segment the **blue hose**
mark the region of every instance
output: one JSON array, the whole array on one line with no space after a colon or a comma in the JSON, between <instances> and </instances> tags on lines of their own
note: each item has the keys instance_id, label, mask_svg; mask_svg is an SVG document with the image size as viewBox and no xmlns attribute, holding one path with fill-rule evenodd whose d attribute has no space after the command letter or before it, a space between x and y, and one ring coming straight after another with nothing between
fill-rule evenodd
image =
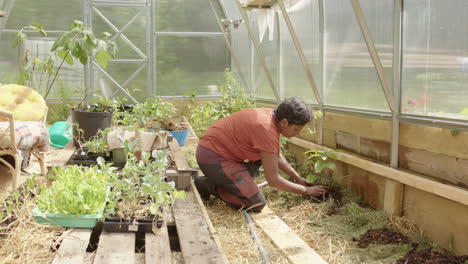
<instances>
[{"instance_id":1,"label":"blue hose","mask_svg":"<svg viewBox=\"0 0 468 264\"><path fill-rule=\"evenodd\" d=\"M260 252L262 256L264 263L268 264L269 262L268 256L267 256L265 251L260 242L255 232L255 227L251 219L249 214L244 210L242 210L242 211L248 222L249 226L249 231L251 232L252 236L254 239L258 249Z\"/></svg>"}]
</instances>

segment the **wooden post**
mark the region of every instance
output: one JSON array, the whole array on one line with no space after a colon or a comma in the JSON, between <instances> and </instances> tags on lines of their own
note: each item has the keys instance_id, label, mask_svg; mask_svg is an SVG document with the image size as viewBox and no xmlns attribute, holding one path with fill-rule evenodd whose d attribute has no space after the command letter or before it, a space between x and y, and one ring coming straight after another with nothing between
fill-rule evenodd
<instances>
[{"instance_id":1,"label":"wooden post","mask_svg":"<svg viewBox=\"0 0 468 264\"><path fill-rule=\"evenodd\" d=\"M402 208L404 189L404 185L396 181L387 178L386 182L384 198L384 208L383 208L387 215L392 216L401 216L402 214Z\"/></svg>"}]
</instances>

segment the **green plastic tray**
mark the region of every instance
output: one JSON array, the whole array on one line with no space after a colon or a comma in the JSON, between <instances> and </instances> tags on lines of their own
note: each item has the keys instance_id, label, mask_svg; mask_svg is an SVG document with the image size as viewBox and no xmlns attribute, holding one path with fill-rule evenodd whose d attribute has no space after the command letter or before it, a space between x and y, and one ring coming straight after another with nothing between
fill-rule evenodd
<instances>
[{"instance_id":1,"label":"green plastic tray","mask_svg":"<svg viewBox=\"0 0 468 264\"><path fill-rule=\"evenodd\" d=\"M43 213L37 208L34 208L31 213L31 214L35 219L37 223L46 224L58 225L63 227L84 228L94 228L99 220L102 216L102 214L94 215L67 215L63 214Z\"/></svg>"}]
</instances>

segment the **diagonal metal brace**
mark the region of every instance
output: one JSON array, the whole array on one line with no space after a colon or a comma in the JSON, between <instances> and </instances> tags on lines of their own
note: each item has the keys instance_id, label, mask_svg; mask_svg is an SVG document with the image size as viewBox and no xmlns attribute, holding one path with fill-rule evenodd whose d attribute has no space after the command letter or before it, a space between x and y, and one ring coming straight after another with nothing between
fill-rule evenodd
<instances>
[{"instance_id":1,"label":"diagonal metal brace","mask_svg":"<svg viewBox=\"0 0 468 264\"><path fill-rule=\"evenodd\" d=\"M269 83L274 93L275 98L280 102L280 98L271 74L268 68L266 63L265 58L260 48L260 45L258 41L255 37L249 18L245 9L238 0L236 0L236 4L237 4L248 31L251 40L254 46L260 62L262 66L267 77Z\"/></svg>"},{"instance_id":2,"label":"diagonal metal brace","mask_svg":"<svg viewBox=\"0 0 468 264\"><path fill-rule=\"evenodd\" d=\"M282 14L287 26L294 43L297 52L301 61L304 70L307 76L310 85L313 91L318 104L321 108L323 105L323 101L320 94L312 74L309 66L307 62L301 46L294 29L289 16L286 10L283 0L277 0L278 3L280 7Z\"/></svg>"}]
</instances>

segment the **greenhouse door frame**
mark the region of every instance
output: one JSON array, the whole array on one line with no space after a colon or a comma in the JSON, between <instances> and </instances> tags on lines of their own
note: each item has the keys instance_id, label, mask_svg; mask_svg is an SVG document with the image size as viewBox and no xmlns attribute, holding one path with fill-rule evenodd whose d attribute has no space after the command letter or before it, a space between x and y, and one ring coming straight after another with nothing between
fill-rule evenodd
<instances>
[{"instance_id":1,"label":"greenhouse door frame","mask_svg":"<svg viewBox=\"0 0 468 264\"><path fill-rule=\"evenodd\" d=\"M141 66L127 78L124 82L120 83L116 80L103 68L93 58L91 63L87 64L84 71L85 85L86 90L91 89L94 82L94 70L97 69L109 79L118 89L112 94L111 98L115 98L119 93L123 93L133 101L133 103L139 103L125 88L140 72L144 70L146 65L147 73L147 95L150 96L153 91L153 59L153 55L152 44L153 40L152 35L152 0L136 1L116 1L94 0L84 0L84 22L86 27L93 28L93 17L96 16L100 17L114 32L109 32L113 35L112 40L120 38L133 50L138 54L140 58L130 59L113 59L112 62L119 63L141 63ZM146 12L147 25L146 30L146 52L141 51L131 40L127 38L124 32L127 28L138 17ZM140 10L120 29L111 22L99 9L102 7L117 7L140 8Z\"/></svg>"}]
</instances>

